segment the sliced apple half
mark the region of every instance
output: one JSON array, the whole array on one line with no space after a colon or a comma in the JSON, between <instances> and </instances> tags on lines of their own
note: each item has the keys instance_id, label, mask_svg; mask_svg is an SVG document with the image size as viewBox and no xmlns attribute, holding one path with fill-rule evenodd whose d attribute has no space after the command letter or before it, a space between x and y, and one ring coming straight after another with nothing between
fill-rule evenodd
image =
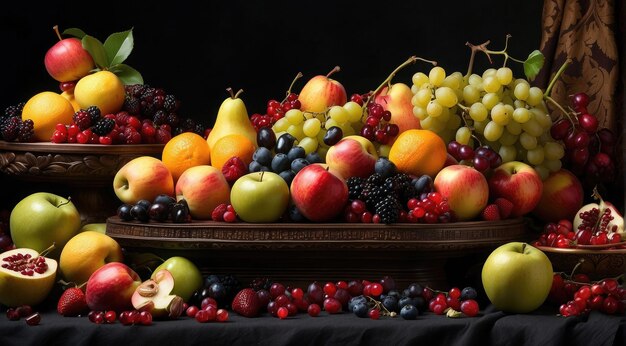
<instances>
[{"instance_id":1,"label":"sliced apple half","mask_svg":"<svg viewBox=\"0 0 626 346\"><path fill-rule=\"evenodd\" d=\"M168 269L163 269L156 272L151 279L145 281L137 287L131 299L134 308L140 311L147 311L151 313L154 318L159 318L168 317L172 319L178 318L183 313L183 299L179 296L171 294L174 287L174 278Z\"/></svg>"}]
</instances>

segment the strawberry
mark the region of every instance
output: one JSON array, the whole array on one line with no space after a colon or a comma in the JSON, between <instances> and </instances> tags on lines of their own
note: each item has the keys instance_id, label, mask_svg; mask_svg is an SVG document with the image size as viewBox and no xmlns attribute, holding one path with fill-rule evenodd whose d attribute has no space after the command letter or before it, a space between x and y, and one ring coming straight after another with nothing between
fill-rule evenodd
<instances>
[{"instance_id":1,"label":"strawberry","mask_svg":"<svg viewBox=\"0 0 626 346\"><path fill-rule=\"evenodd\" d=\"M513 203L507 199L502 197L501 197L494 199L494 204L498 206L500 213L500 218L503 219L508 219L511 214L513 207Z\"/></svg>"},{"instance_id":2,"label":"strawberry","mask_svg":"<svg viewBox=\"0 0 626 346\"><path fill-rule=\"evenodd\" d=\"M493 221L500 220L500 211L498 205L494 204L490 204L485 207L481 213L481 216L483 220L488 221Z\"/></svg>"},{"instance_id":3,"label":"strawberry","mask_svg":"<svg viewBox=\"0 0 626 346\"><path fill-rule=\"evenodd\" d=\"M244 288L236 294L231 305L232 310L243 316L248 317L254 317L258 315L261 308L261 304L257 294L252 288Z\"/></svg>"},{"instance_id":4,"label":"strawberry","mask_svg":"<svg viewBox=\"0 0 626 346\"><path fill-rule=\"evenodd\" d=\"M227 181L231 186L238 178L248 173L248 168L246 164L242 160L242 159L237 156L233 156L228 160L226 161L221 169L223 174Z\"/></svg>"},{"instance_id":5,"label":"strawberry","mask_svg":"<svg viewBox=\"0 0 626 346\"><path fill-rule=\"evenodd\" d=\"M64 291L59 299L57 306L57 310L60 315L66 316L76 316L82 313L87 311L88 309L84 292L80 288L76 287L69 287Z\"/></svg>"}]
</instances>

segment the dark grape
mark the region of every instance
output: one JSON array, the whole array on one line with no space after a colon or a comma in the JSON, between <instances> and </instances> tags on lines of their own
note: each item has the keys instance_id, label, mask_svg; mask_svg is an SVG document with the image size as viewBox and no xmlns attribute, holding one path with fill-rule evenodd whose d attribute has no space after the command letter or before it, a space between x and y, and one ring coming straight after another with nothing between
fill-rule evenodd
<instances>
[{"instance_id":1,"label":"dark grape","mask_svg":"<svg viewBox=\"0 0 626 346\"><path fill-rule=\"evenodd\" d=\"M117 216L124 221L129 221L133 219L134 218L131 213L132 206L129 204L123 204L118 207L117 212Z\"/></svg>"},{"instance_id":2,"label":"dark grape","mask_svg":"<svg viewBox=\"0 0 626 346\"><path fill-rule=\"evenodd\" d=\"M341 128L336 126L333 126L328 129L323 138L323 141L326 145L331 146L339 142L343 136L343 132Z\"/></svg>"},{"instance_id":3,"label":"dark grape","mask_svg":"<svg viewBox=\"0 0 626 346\"><path fill-rule=\"evenodd\" d=\"M276 143L275 150L276 153L280 153L287 154L289 151L293 146L296 140L296 138L292 135L288 133L284 133L278 138Z\"/></svg>"},{"instance_id":4,"label":"dark grape","mask_svg":"<svg viewBox=\"0 0 626 346\"><path fill-rule=\"evenodd\" d=\"M158 222L162 222L168 219L170 212L169 214L170 208L166 204L159 202L155 203L153 203L148 211L149 217L151 219Z\"/></svg>"},{"instance_id":5,"label":"dark grape","mask_svg":"<svg viewBox=\"0 0 626 346\"><path fill-rule=\"evenodd\" d=\"M148 211L144 206L140 204L136 204L131 208L130 213L134 218L142 222L148 222L150 218L148 212Z\"/></svg>"},{"instance_id":6,"label":"dark grape","mask_svg":"<svg viewBox=\"0 0 626 346\"><path fill-rule=\"evenodd\" d=\"M275 147L277 140L274 132L271 128L271 127L264 126L259 129L257 133L257 143L259 147L264 147L271 150Z\"/></svg>"}]
</instances>

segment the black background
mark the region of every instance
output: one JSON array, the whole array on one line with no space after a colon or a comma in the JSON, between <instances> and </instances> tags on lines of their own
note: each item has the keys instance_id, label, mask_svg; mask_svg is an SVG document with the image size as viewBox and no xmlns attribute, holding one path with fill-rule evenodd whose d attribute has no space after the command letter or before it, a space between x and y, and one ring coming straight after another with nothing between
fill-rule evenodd
<instances>
[{"instance_id":1,"label":"black background","mask_svg":"<svg viewBox=\"0 0 626 346\"><path fill-rule=\"evenodd\" d=\"M181 115L191 117L211 125L221 102L227 97L226 88L244 89L242 96L250 114L264 111L268 99L282 99L294 76L300 71L305 75L295 86L295 92L299 91L308 79L318 74L325 74L338 64L342 70L333 77L344 85L348 94L366 92L375 89L394 68L413 55L435 60L448 71L466 72L470 51L465 42L480 43L491 39L490 49L503 49L506 34L512 34L508 51L512 56L523 60L533 49L538 49L541 36L542 1L506 1L490 0L469 2L447 1L378 1L374 3L329 1L301 2L276 1L268 2L234 0L196 3L166 2L163 7L151 2L55 2L33 3L26 1L10 1L0 13L0 36L3 42L0 58L4 81L0 83L0 108L23 101L36 93L47 90L58 91L58 83L47 74L43 62L44 54L57 40L52 28L56 24L63 30L75 26L104 42L108 34L133 28L135 47L127 63L141 72L147 85L163 88L181 101ZM418 61L401 72L393 81L411 84L411 76L418 71L429 71L430 65ZM475 70L481 72L489 66L486 56L478 56ZM509 64L520 77L521 65ZM503 57L495 57L494 65L501 65Z\"/></svg>"}]
</instances>

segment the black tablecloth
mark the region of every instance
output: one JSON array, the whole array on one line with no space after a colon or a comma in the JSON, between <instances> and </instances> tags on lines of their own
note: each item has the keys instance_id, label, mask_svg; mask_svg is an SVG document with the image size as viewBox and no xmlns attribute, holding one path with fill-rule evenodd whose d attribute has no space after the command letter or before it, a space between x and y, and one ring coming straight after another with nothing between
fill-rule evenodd
<instances>
[{"instance_id":1,"label":"black tablecloth","mask_svg":"<svg viewBox=\"0 0 626 346\"><path fill-rule=\"evenodd\" d=\"M506 314L488 307L476 318L449 318L428 313L421 315L415 320L405 320L400 317L383 317L379 320L358 317L351 313L329 315L324 312L314 318L302 313L284 320L265 315L257 318L245 318L231 312L228 322L201 323L186 317L171 321L156 321L150 326L124 326L119 323L98 325L90 322L86 317L62 317L54 311L43 311L41 325L29 327L24 320L10 321L3 316L0 317L0 345L149 345L189 345L194 344L223 345L419 345L443 344L448 345L624 345L626 341L626 317L593 312L589 316L564 318L557 316L554 308L544 308L532 314Z\"/></svg>"}]
</instances>

